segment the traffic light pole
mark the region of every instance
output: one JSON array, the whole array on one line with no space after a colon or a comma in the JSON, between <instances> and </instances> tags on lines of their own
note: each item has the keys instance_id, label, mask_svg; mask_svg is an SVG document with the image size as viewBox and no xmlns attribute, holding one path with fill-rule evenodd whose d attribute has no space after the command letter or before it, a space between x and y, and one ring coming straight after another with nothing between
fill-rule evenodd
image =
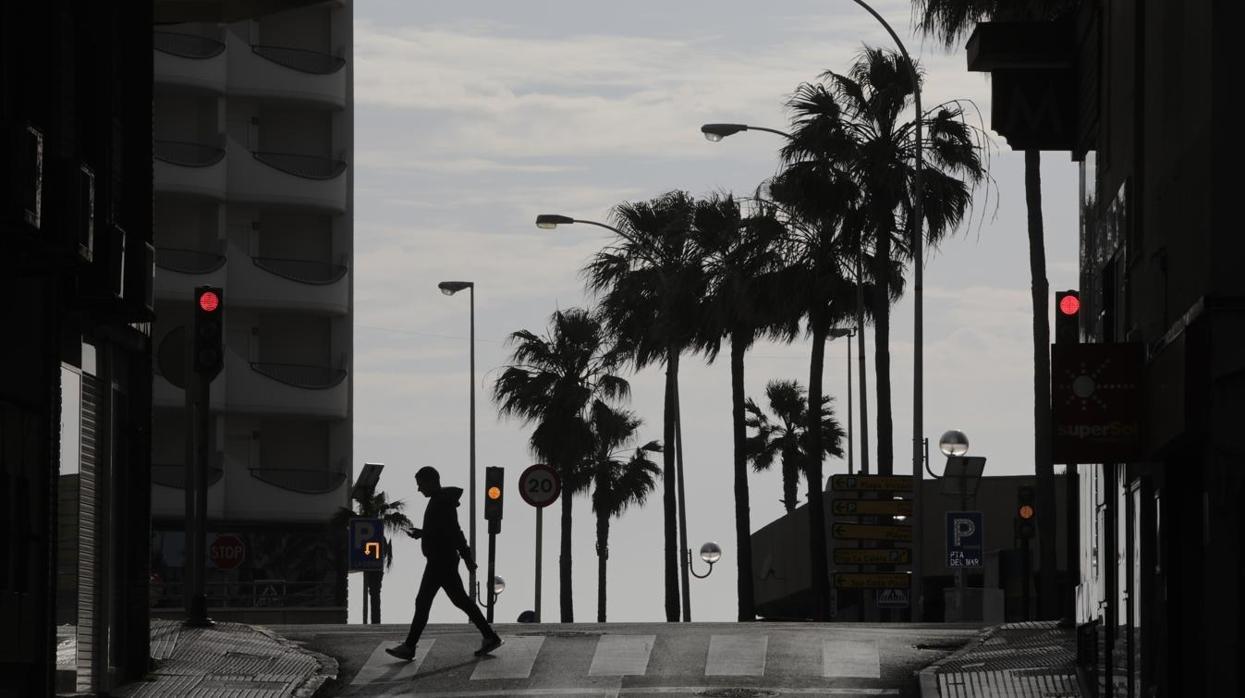
<instances>
[{"instance_id":1,"label":"traffic light pole","mask_svg":"<svg viewBox=\"0 0 1245 698\"><path fill-rule=\"evenodd\" d=\"M187 618L184 624L191 627L207 627L215 624L207 615L205 589L205 552L210 416L210 378L196 370L188 373L190 431L188 469L185 485L185 570L184 581Z\"/></svg>"},{"instance_id":2,"label":"traffic light pole","mask_svg":"<svg viewBox=\"0 0 1245 698\"><path fill-rule=\"evenodd\" d=\"M495 586L493 581L495 577L495 550L496 528L499 528L496 521L489 521L488 548L488 559L486 583L487 583L487 605L486 620L491 624L494 619L494 609L496 598Z\"/></svg>"}]
</instances>

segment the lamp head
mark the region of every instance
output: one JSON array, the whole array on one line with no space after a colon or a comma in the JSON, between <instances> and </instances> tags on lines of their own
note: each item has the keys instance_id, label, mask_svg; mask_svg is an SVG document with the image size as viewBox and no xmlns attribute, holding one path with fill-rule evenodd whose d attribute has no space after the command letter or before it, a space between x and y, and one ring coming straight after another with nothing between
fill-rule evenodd
<instances>
[{"instance_id":1,"label":"lamp head","mask_svg":"<svg viewBox=\"0 0 1245 698\"><path fill-rule=\"evenodd\" d=\"M968 450L969 446L969 442L966 436L963 432L956 430L949 430L942 435L939 440L939 450L946 456L951 457L964 455Z\"/></svg>"},{"instance_id":2,"label":"lamp head","mask_svg":"<svg viewBox=\"0 0 1245 698\"><path fill-rule=\"evenodd\" d=\"M705 124L701 126L701 131L707 141L714 142L718 142L726 137L748 129L747 125L739 124L727 124L720 123L716 124Z\"/></svg>"},{"instance_id":3,"label":"lamp head","mask_svg":"<svg viewBox=\"0 0 1245 698\"><path fill-rule=\"evenodd\" d=\"M493 592L495 595L499 595L506 589L506 582L502 577L495 575L492 580L493 584Z\"/></svg>"},{"instance_id":4,"label":"lamp head","mask_svg":"<svg viewBox=\"0 0 1245 698\"><path fill-rule=\"evenodd\" d=\"M700 553L702 560L711 565L720 560L722 554L720 546L714 542L707 542L701 546Z\"/></svg>"},{"instance_id":5,"label":"lamp head","mask_svg":"<svg viewBox=\"0 0 1245 698\"><path fill-rule=\"evenodd\" d=\"M453 295L459 291L473 287L473 282L467 281L443 281L438 284L438 287L445 296Z\"/></svg>"},{"instance_id":6,"label":"lamp head","mask_svg":"<svg viewBox=\"0 0 1245 698\"><path fill-rule=\"evenodd\" d=\"M570 217L556 214L539 214L536 219L536 227L543 229L553 229L562 224L570 224L574 223L574 219Z\"/></svg>"}]
</instances>

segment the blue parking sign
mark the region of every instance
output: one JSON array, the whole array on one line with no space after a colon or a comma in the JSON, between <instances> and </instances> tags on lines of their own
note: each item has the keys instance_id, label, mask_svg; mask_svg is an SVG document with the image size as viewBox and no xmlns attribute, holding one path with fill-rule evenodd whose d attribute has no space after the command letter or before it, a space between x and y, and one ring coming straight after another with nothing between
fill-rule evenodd
<instances>
[{"instance_id":1,"label":"blue parking sign","mask_svg":"<svg viewBox=\"0 0 1245 698\"><path fill-rule=\"evenodd\" d=\"M982 555L984 536L982 512L946 512L946 534L947 568L982 568Z\"/></svg>"},{"instance_id":2,"label":"blue parking sign","mask_svg":"<svg viewBox=\"0 0 1245 698\"><path fill-rule=\"evenodd\" d=\"M378 518L352 518L349 523L348 533L349 571L373 571L382 569L386 542L384 536L384 529L382 520Z\"/></svg>"}]
</instances>

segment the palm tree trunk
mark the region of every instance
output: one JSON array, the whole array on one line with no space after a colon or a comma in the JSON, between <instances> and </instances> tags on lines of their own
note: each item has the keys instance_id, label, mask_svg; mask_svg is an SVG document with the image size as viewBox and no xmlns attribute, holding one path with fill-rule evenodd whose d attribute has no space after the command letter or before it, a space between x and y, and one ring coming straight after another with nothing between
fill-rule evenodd
<instances>
[{"instance_id":1,"label":"palm tree trunk","mask_svg":"<svg viewBox=\"0 0 1245 698\"><path fill-rule=\"evenodd\" d=\"M679 355L672 349L667 351L666 364L665 398L663 421L663 439L666 446L663 450L663 511L665 609L667 622L678 622L680 618L680 597L677 547L675 465L675 423L676 413L674 388L677 378Z\"/></svg>"},{"instance_id":2,"label":"palm tree trunk","mask_svg":"<svg viewBox=\"0 0 1245 698\"><path fill-rule=\"evenodd\" d=\"M606 622L607 574L609 524L609 515L597 514L597 521L598 586L597 613L597 622L602 623Z\"/></svg>"},{"instance_id":3,"label":"palm tree trunk","mask_svg":"<svg viewBox=\"0 0 1245 698\"><path fill-rule=\"evenodd\" d=\"M862 252L857 255L856 264L856 291L857 309L856 330L858 346L858 377L860 408L859 424L860 430L860 472L867 475L870 471L870 454L868 442L868 413L865 336L864 329L865 325L864 282L861 258Z\"/></svg>"},{"instance_id":4,"label":"palm tree trunk","mask_svg":"<svg viewBox=\"0 0 1245 698\"><path fill-rule=\"evenodd\" d=\"M1039 602L1039 617L1043 619L1057 618L1058 614L1055 543L1056 535L1055 487L1051 446L1050 377L1049 348L1050 342L1048 318L1049 287L1046 272L1044 244L1044 227L1041 206L1040 150L1025 150L1025 181L1033 311L1035 467L1037 486L1037 523L1040 553Z\"/></svg>"},{"instance_id":5,"label":"palm tree trunk","mask_svg":"<svg viewBox=\"0 0 1245 698\"><path fill-rule=\"evenodd\" d=\"M572 497L568 491L561 494L561 517L559 571L560 622L567 623L573 622L572 563L571 541L572 525Z\"/></svg>"},{"instance_id":6,"label":"palm tree trunk","mask_svg":"<svg viewBox=\"0 0 1245 698\"><path fill-rule=\"evenodd\" d=\"M371 621L372 624L381 624L381 602L380 598L383 581L383 572L369 571L364 573L372 579L369 586Z\"/></svg>"},{"instance_id":7,"label":"palm tree trunk","mask_svg":"<svg viewBox=\"0 0 1245 698\"><path fill-rule=\"evenodd\" d=\"M814 621L828 621L830 600L825 517L823 497L822 468L821 409L822 381L827 330L825 322L820 313L810 315L813 339L810 366L807 433L809 448L806 471L809 493L809 538L812 580L811 587L814 599Z\"/></svg>"},{"instance_id":8,"label":"palm tree trunk","mask_svg":"<svg viewBox=\"0 0 1245 698\"><path fill-rule=\"evenodd\" d=\"M744 372L744 356L747 346L734 335L731 339L731 368L734 464L735 521L737 544L737 575L738 621L755 621L752 560L750 538L750 509L746 445Z\"/></svg>"},{"instance_id":9,"label":"palm tree trunk","mask_svg":"<svg viewBox=\"0 0 1245 698\"><path fill-rule=\"evenodd\" d=\"M890 298L886 267L890 260L891 242L889 235L880 233L878 237L877 262L879 266L879 273L875 275L877 292L873 300L875 337L875 368L877 399L877 451L876 472L881 475L892 475L894 463L889 344L890 316Z\"/></svg>"},{"instance_id":10,"label":"palm tree trunk","mask_svg":"<svg viewBox=\"0 0 1245 698\"><path fill-rule=\"evenodd\" d=\"M800 472L798 466L801 456L797 449L789 453L783 452L783 503L786 511L790 514L798 505L798 488Z\"/></svg>"}]
</instances>

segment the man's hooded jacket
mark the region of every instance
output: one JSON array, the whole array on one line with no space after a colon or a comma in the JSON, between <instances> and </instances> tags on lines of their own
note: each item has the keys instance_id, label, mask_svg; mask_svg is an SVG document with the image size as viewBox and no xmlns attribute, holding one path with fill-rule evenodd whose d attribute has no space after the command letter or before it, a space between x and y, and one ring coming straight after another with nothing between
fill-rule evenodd
<instances>
[{"instance_id":1,"label":"man's hooded jacket","mask_svg":"<svg viewBox=\"0 0 1245 698\"><path fill-rule=\"evenodd\" d=\"M437 493L431 496L425 510L421 540L421 552L431 561L455 564L459 555L465 560L470 560L470 549L458 522L456 510L459 505L463 490L457 487L442 487Z\"/></svg>"}]
</instances>

